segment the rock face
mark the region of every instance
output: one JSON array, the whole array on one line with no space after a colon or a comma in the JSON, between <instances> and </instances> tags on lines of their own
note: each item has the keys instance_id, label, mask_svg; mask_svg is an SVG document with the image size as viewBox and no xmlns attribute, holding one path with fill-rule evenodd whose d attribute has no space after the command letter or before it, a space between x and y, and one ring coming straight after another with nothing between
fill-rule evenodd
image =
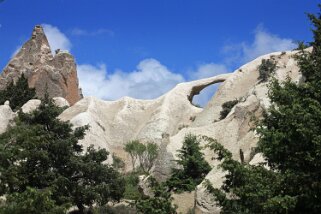
<instances>
[{"instance_id":1,"label":"rock face","mask_svg":"<svg viewBox=\"0 0 321 214\"><path fill-rule=\"evenodd\" d=\"M72 55L64 51L57 51L56 55L53 56L47 39L41 26L36 26L32 32L32 36L22 47L16 55L12 58L4 69L0 76L0 89L4 89L10 81L16 81L23 73L28 79L29 87L36 89L37 96L42 97L47 89L50 97L64 97L72 105L82 98L81 92L78 86L78 79L75 61Z\"/></svg>"},{"instance_id":2,"label":"rock face","mask_svg":"<svg viewBox=\"0 0 321 214\"><path fill-rule=\"evenodd\" d=\"M281 81L285 80L287 76L297 83L303 80L294 57L296 51L272 53L258 58L241 67L232 73L219 75L214 77L179 84L170 91L156 99L150 100L140 100L127 97L114 101L105 101L92 97L86 97L80 100L81 96L79 92L76 68L73 57L69 53L59 52L53 57L42 28L38 26L34 31L32 37L9 63L0 76L0 90L9 82L16 79L23 73L27 76L31 87L35 87L38 95L42 96L47 84L51 98L57 96L66 98L54 98L57 105L68 106L68 102L72 105L59 116L60 120L69 121L76 127L89 125L90 127L81 143L86 147L92 144L96 147L104 148L122 158L126 164L126 171L131 170L131 160L123 149L125 142L136 139L142 142L152 141L160 145L160 152L153 171L153 175L160 180L165 180L169 175L177 157L177 151L181 148L183 140L186 134L204 135L215 139L232 152L234 159L240 160L240 150L243 150L245 161L255 164L263 161L262 155L258 154L251 159L251 149L257 145L258 137L253 130L255 123L252 118L260 119L262 112L271 105L267 95L268 90L267 83L258 81L258 67L263 59L270 59L276 62L277 68L274 77ZM180 210L184 212L195 205L195 213L219 213L220 210L201 183L192 194L174 195ZM192 104L193 97L206 87L219 82L223 82L213 97L204 109L196 107ZM204 150L205 158L211 165L212 169L206 177L215 187L220 188L224 180L225 173L218 168L218 162L212 160L213 152L208 150ZM0 109L0 133L5 130L14 114L8 105L2 105ZM224 103L235 99L239 100L225 119L220 120L220 112ZM40 105L40 100L31 100L22 107L23 111L28 112Z\"/></svg>"},{"instance_id":3,"label":"rock face","mask_svg":"<svg viewBox=\"0 0 321 214\"><path fill-rule=\"evenodd\" d=\"M30 113L35 110L40 106L41 102L41 100L37 99L31 99L21 107L22 112L25 113ZM70 106L67 100L61 97L54 97L53 100L54 104L59 107L64 108L66 108Z\"/></svg>"},{"instance_id":4,"label":"rock face","mask_svg":"<svg viewBox=\"0 0 321 214\"><path fill-rule=\"evenodd\" d=\"M8 103L4 105L0 105L0 134L4 133L6 130L11 121L15 116L15 114L11 109Z\"/></svg>"},{"instance_id":5,"label":"rock face","mask_svg":"<svg viewBox=\"0 0 321 214\"><path fill-rule=\"evenodd\" d=\"M196 116L195 121L189 129L170 138L170 142L167 148L169 152L176 153L175 148L180 146L176 144L184 137L184 134L190 132L199 135L204 135L214 138L232 152L233 156L236 160L240 160L240 149L242 149L246 161L250 161L250 155L253 147L255 147L258 140L258 137L252 129L255 124L252 118L259 119L262 115L262 110L266 109L271 105L267 95L268 89L267 87L268 83L261 83L258 79L258 67L261 63L262 59L271 59L276 62L277 68L274 77L283 82L288 75L294 82L300 82L302 77L299 72L300 71L293 56L298 52L294 51L292 52L279 52L270 54L260 57L236 70L231 77L226 80L221 86L215 95L206 107L203 112ZM210 214L220 213L220 211L211 198L204 189L201 183L196 190L196 213L212 213ZM218 163L212 162L213 169L206 177L215 187L219 188L223 181L224 173L215 167ZM221 106L224 102L235 99L237 97L240 101L231 111L225 119L219 121ZM214 153L210 151L204 151L206 157L209 162ZM258 156L251 160L257 162Z\"/></svg>"},{"instance_id":6,"label":"rock face","mask_svg":"<svg viewBox=\"0 0 321 214\"><path fill-rule=\"evenodd\" d=\"M214 138L232 152L234 158L240 161L240 149L244 152L245 161L250 161L252 148L256 146L258 138L253 130L255 124L252 118L259 119L262 115L263 110L269 107L270 103L267 94L268 90L267 84L258 80L258 67L263 59L270 59L276 61L277 69L274 75L278 80L283 81L288 75L293 81L300 82L302 78L293 56L298 52L292 51L272 53L258 58L236 70L232 73L195 81L178 84L175 88L155 100L139 100L126 97L116 101L103 101L93 97L86 97L59 115L62 120L69 120L76 126L90 125L90 129L82 143L86 146L93 144L98 147L105 148L125 160L128 170L130 170L130 159L123 149L124 144L130 140L137 139L143 141L153 141L160 145L160 154L152 174L162 181L168 177L177 157L177 152L181 147L185 135L189 133L197 135L203 135ZM220 211L211 197L205 190L201 183L192 196L195 200L195 213L219 213ZM209 85L218 82L223 82L211 100L204 109L198 108L191 104L194 95L199 93L202 89ZM216 167L219 163L212 160L213 151L203 150L206 160L211 164L213 168L206 178L218 188L223 184L225 174ZM239 99L239 101L224 120L219 120L223 102ZM181 201L179 194L176 201ZM259 158L255 157L252 162Z\"/></svg>"},{"instance_id":7,"label":"rock face","mask_svg":"<svg viewBox=\"0 0 321 214\"><path fill-rule=\"evenodd\" d=\"M90 129L86 134L85 139L81 142L86 146L93 144L98 147L105 148L111 152L115 153L127 162L126 166L130 168L129 158L123 149L124 144L131 140L137 139L143 141L153 141L161 145L167 145L162 143L166 137L174 135L182 128L192 123L195 116L203 110L196 107L191 104L190 99L201 89L211 84L224 81L231 74L225 74L214 77L196 81L178 84L175 88L157 99L151 100L141 100L125 97L116 101L105 101L92 97L85 97L74 105L63 112L59 117L63 120L70 120L76 127L90 124Z\"/></svg>"}]
</instances>

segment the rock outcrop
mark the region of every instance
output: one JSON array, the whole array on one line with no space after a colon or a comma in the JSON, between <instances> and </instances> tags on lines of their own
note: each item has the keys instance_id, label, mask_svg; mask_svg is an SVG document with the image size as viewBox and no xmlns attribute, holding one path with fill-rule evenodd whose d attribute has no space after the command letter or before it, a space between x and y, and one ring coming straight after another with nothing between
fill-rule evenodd
<instances>
[{"instance_id":1,"label":"rock outcrop","mask_svg":"<svg viewBox=\"0 0 321 214\"><path fill-rule=\"evenodd\" d=\"M30 113L35 110L40 106L41 102L41 100L37 99L31 99L21 107L22 112L25 113ZM67 100L61 97L54 97L53 100L54 104L59 107L64 108L66 108L70 106Z\"/></svg>"},{"instance_id":2,"label":"rock outcrop","mask_svg":"<svg viewBox=\"0 0 321 214\"><path fill-rule=\"evenodd\" d=\"M86 134L85 139L81 142L86 146L93 144L98 147L105 148L111 152L115 153L127 162L126 166L130 167L129 159L123 149L124 144L131 140L136 139L143 141L153 141L161 145L167 145L162 143L166 137L174 135L184 127L192 123L194 117L203 110L192 105L190 100L201 88L211 84L221 82L228 78L231 74L224 74L215 77L189 82L179 84L169 92L158 98L153 100L141 100L125 97L116 101L105 101L92 97L85 97L74 105L63 112L59 117L63 120L70 120L76 127L90 124L90 129Z\"/></svg>"},{"instance_id":3,"label":"rock outcrop","mask_svg":"<svg viewBox=\"0 0 321 214\"><path fill-rule=\"evenodd\" d=\"M16 81L23 73L28 79L29 87L36 89L36 93L38 97L42 97L47 89L50 97L64 97L72 105L82 98L81 92L78 86L78 79L75 61L72 55L64 51L57 51L55 55L53 56L46 36L41 26L36 26L32 32L32 36L22 47L14 57L10 60L8 64L4 69L0 76L0 90L5 88L10 81Z\"/></svg>"},{"instance_id":4,"label":"rock outcrop","mask_svg":"<svg viewBox=\"0 0 321 214\"><path fill-rule=\"evenodd\" d=\"M69 120L76 126L90 125L90 129L82 143L86 146L93 144L98 147L105 148L125 160L130 171L130 159L123 149L124 144L130 140L137 139L143 141L153 141L160 145L160 154L153 172L156 177L163 181L168 176L176 158L177 152L181 147L185 135L189 133L197 135L203 135L214 138L232 152L234 158L240 161L240 149L242 150L246 161L250 161L252 148L256 146L258 138L253 130L255 123L252 118L259 119L262 115L263 110L268 108L270 104L267 94L268 90L266 82L261 82L257 79L259 75L258 67L263 59L270 59L276 61L277 69L274 75L278 80L283 81L288 76L294 81L299 82L302 78L295 60L293 56L298 52L292 51L269 54L258 58L236 70L232 73L195 81L178 84L175 88L155 100L141 100L125 97L116 101L103 101L93 97L86 97L59 115L62 120ZM196 213L219 213L220 209L216 206L211 197L205 190L201 183L197 188L194 195L188 195L195 198ZM209 85L223 82L207 106L203 109L195 107L191 103L193 96ZM217 168L218 162L212 160L213 152L208 150L204 150L205 158L213 167L212 171L205 177L218 188L222 185L225 174ZM223 103L235 99L239 100L225 119L220 120L220 113ZM181 196L176 196L178 202Z\"/></svg>"},{"instance_id":5,"label":"rock outcrop","mask_svg":"<svg viewBox=\"0 0 321 214\"><path fill-rule=\"evenodd\" d=\"M56 104L62 106L68 106L68 102L72 105L63 112L59 117L62 121L69 121L76 127L89 125L90 127L81 143L86 147L92 144L96 147L104 148L124 160L126 164L126 171L131 170L131 164L130 159L123 149L125 143L135 139L145 142L152 141L160 145L160 153L153 169L153 175L160 180L165 180L169 175L177 157L177 151L181 148L183 140L186 134L190 133L200 136L204 135L215 139L233 153L233 159L240 160L240 149L243 153L245 161L255 164L264 161L262 155L258 154L253 157L252 148L256 146L258 137L253 130L255 123L252 118L261 119L263 111L271 105L267 95L268 90L266 82L260 82L258 68L261 63L262 59L272 59L278 66L273 76L281 82L288 77L298 83L303 79L294 58L296 51L272 53L258 58L241 67L232 73L219 75L214 77L179 84L164 95L152 100L140 100L127 97L114 101L106 101L93 97L86 97L82 99L78 87L78 82L76 68L73 57L69 53L59 52L53 56L46 38L41 27L37 26L34 30L32 37L9 63L0 76L0 89L5 87L11 81L15 81L23 72L28 78L30 87L35 87L38 95L42 97L47 85L50 97L65 97L55 99ZM220 209L215 204L212 197L208 194L201 183L192 194L174 195L180 211L186 212L195 205L195 213L219 213ZM214 152L204 149L205 158L213 168L206 177L215 187L220 188L224 180L225 173L218 166L218 162L212 159ZM223 82L213 97L204 109L192 105L193 96L201 92L205 87L219 82ZM0 109L0 133L4 131L15 114L11 110L8 105L2 105ZM225 119L220 120L220 113L223 103L237 99L239 101L232 109ZM41 100L31 100L22 107L24 112L29 112L39 106Z\"/></svg>"},{"instance_id":6,"label":"rock outcrop","mask_svg":"<svg viewBox=\"0 0 321 214\"><path fill-rule=\"evenodd\" d=\"M12 120L15 116L15 114L12 110L9 105L10 104L6 102L6 104L2 105L0 105L0 134L4 133L6 130L8 126Z\"/></svg>"}]
</instances>

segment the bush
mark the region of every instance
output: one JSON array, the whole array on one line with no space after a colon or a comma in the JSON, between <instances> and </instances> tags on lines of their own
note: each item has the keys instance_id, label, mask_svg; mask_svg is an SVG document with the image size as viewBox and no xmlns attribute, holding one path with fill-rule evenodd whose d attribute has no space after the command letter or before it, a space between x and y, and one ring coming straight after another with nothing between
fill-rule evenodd
<instances>
[{"instance_id":1,"label":"bush","mask_svg":"<svg viewBox=\"0 0 321 214\"><path fill-rule=\"evenodd\" d=\"M114 169L120 170L120 171L124 169L125 168L125 164L123 160L119 157L117 156L113 153L112 155L113 161L112 165Z\"/></svg>"},{"instance_id":2,"label":"bush","mask_svg":"<svg viewBox=\"0 0 321 214\"><path fill-rule=\"evenodd\" d=\"M258 68L259 74L258 80L260 80L260 82L266 82L273 73L275 72L276 68L276 64L273 60L269 59L262 59L262 61Z\"/></svg>"},{"instance_id":3,"label":"bush","mask_svg":"<svg viewBox=\"0 0 321 214\"><path fill-rule=\"evenodd\" d=\"M232 109L239 101L236 99L237 100L228 101L224 103L223 103L221 112L220 113L220 120L224 119L229 114Z\"/></svg>"},{"instance_id":4,"label":"bush","mask_svg":"<svg viewBox=\"0 0 321 214\"><path fill-rule=\"evenodd\" d=\"M139 174L136 172L131 172L129 173L124 175L125 183L125 187L124 198L130 200L138 200L142 198L143 198L143 194L140 192L139 187Z\"/></svg>"},{"instance_id":5,"label":"bush","mask_svg":"<svg viewBox=\"0 0 321 214\"><path fill-rule=\"evenodd\" d=\"M153 177L150 177L149 180L150 187L152 188L154 197L149 197L145 199L138 200L136 204L136 208L138 213L145 214L176 214L176 208L175 204L173 207L172 203L173 197L172 199L171 194L167 187L163 184L159 184Z\"/></svg>"}]
</instances>

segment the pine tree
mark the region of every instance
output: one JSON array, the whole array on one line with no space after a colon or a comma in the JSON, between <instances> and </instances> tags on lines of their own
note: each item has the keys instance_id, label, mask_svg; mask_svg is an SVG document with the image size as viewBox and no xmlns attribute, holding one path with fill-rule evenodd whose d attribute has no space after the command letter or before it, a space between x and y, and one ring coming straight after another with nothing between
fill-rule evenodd
<instances>
[{"instance_id":1,"label":"pine tree","mask_svg":"<svg viewBox=\"0 0 321 214\"><path fill-rule=\"evenodd\" d=\"M84 212L85 205L91 206L95 203L100 204L105 204L109 201L114 200L118 200L122 197L124 190L124 181L120 178L120 174L110 166L102 163L107 160L108 152L103 149L95 150L92 146L84 150L78 141L84 138L85 132L89 127L80 127L73 130L72 125L68 122L63 122L57 118L62 111L62 109L56 106L50 98L46 95L38 109L28 115L19 111L14 127L10 127L4 134L0 135L0 195L19 193L23 193L29 187L40 190L49 188L52 193L51 197L58 206L68 203L75 205L79 208L80 213Z\"/></svg>"},{"instance_id":2,"label":"pine tree","mask_svg":"<svg viewBox=\"0 0 321 214\"><path fill-rule=\"evenodd\" d=\"M33 88L29 88L28 83L28 79L26 79L23 73L20 78L14 84L13 80L4 90L0 91L0 104L2 104L6 101L8 100L10 104L10 107L15 111L19 109L24 104L31 99L35 98L36 94L35 89Z\"/></svg>"},{"instance_id":3,"label":"pine tree","mask_svg":"<svg viewBox=\"0 0 321 214\"><path fill-rule=\"evenodd\" d=\"M211 169L210 165L206 161L203 156L203 154L199 145L199 139L195 135L189 134L185 136L182 148L178 152L178 160L176 161L179 167L180 168L174 168L172 175L166 183L170 189L178 192L187 191L193 191L197 185L201 183L204 178Z\"/></svg>"}]
</instances>

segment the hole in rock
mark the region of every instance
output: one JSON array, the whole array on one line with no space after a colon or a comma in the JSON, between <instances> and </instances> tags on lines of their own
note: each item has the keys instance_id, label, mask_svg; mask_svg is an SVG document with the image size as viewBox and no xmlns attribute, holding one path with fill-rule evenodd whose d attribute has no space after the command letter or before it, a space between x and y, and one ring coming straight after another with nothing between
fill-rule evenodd
<instances>
[{"instance_id":1,"label":"hole in rock","mask_svg":"<svg viewBox=\"0 0 321 214\"><path fill-rule=\"evenodd\" d=\"M217 90L220 85L220 83L217 83L206 87L202 90L200 92L197 96L197 94L194 95L192 99L192 103L194 106L201 107L201 108L205 107L215 94Z\"/></svg>"}]
</instances>

